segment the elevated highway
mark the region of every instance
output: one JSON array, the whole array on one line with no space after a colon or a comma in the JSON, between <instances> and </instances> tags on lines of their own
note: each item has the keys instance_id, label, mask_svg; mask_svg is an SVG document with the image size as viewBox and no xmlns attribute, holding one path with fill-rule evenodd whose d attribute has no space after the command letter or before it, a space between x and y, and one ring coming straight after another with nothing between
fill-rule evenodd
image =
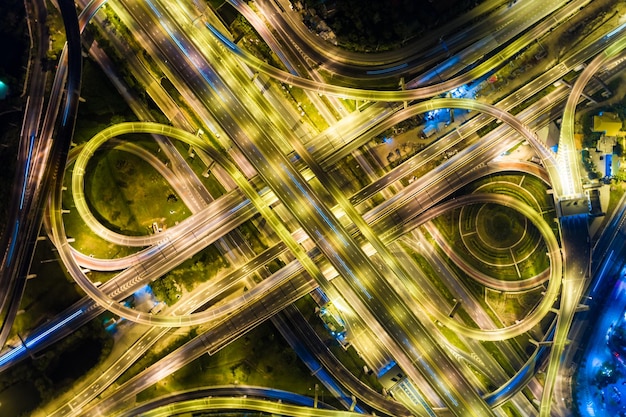
<instances>
[{"instance_id":1,"label":"elevated highway","mask_svg":"<svg viewBox=\"0 0 626 417\"><path fill-rule=\"evenodd\" d=\"M552 178L558 178L558 174L555 174L557 167L554 159L554 155L550 153L547 149L541 147L541 144L536 143L536 139L530 130L529 130L522 124L518 124L520 122L518 120L509 117L508 122L519 125L517 130L521 132L526 136L528 140L536 146L543 158L545 163L551 173ZM266 210L268 209L262 205L268 204L262 200L256 200L257 209L262 213L271 217L271 213ZM485 107L480 111L485 111L490 112L502 119L507 119L507 114L503 112L498 113L497 109ZM465 106L469 103L453 104L442 99L441 103L438 102L437 105L442 105L448 108L456 106ZM556 186L556 190L557 196L564 195L568 195L560 189L559 182L555 180ZM292 250L298 248L294 244L290 236L281 235L289 240ZM67 242L63 243L63 238L58 233L55 239L62 243L62 246L66 246ZM300 259L306 263L305 253L299 252ZM310 264L308 264L309 268L309 271L313 271L314 267ZM551 256L556 256L556 251L551 252ZM231 171L235 173L233 174L236 176L241 174L235 171ZM578 226L571 226L577 230L579 230ZM167 250L165 244L162 247L163 250ZM389 99L391 101L403 101L397 99L393 100ZM477 109L473 103L471 108ZM260 204L262 208L260 210L257 204ZM279 227L278 222L273 225ZM295 176L297 175L295 172L291 174ZM55 222L59 223L58 217ZM549 302L552 298L547 298ZM249 187L248 192L252 191ZM56 212L55 217L59 215ZM239 179L242 181L244 179ZM251 197L248 195L249 199ZM552 292L549 293L552 295ZM241 186L241 184L237 184ZM228 163L228 161L225 162ZM334 266L337 267L337 265Z\"/></svg>"}]
</instances>

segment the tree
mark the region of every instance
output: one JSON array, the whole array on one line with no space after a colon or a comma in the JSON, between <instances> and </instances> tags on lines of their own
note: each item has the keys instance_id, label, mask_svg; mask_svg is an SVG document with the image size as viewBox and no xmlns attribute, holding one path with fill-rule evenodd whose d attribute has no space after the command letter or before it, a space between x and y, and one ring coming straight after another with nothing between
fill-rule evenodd
<instances>
[{"instance_id":1,"label":"tree","mask_svg":"<svg viewBox=\"0 0 626 417\"><path fill-rule=\"evenodd\" d=\"M171 306L177 301L181 293L179 288L173 276L169 274L152 282L151 287L154 294L157 299L162 301Z\"/></svg>"}]
</instances>

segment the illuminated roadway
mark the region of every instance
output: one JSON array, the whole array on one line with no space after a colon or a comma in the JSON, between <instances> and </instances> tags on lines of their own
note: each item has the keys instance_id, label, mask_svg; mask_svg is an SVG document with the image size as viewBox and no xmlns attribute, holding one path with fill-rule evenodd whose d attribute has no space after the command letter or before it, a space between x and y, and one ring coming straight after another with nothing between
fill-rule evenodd
<instances>
[{"instance_id":1,"label":"illuminated roadway","mask_svg":"<svg viewBox=\"0 0 626 417\"><path fill-rule=\"evenodd\" d=\"M614 34L609 37L613 40L606 49L589 63L581 73L574 84L563 112L559 141L558 163L561 170L569 176L564 184L563 197L573 196L575 197L583 195L580 170L580 157L576 149L574 138L574 117L576 108L584 89L589 81L603 66L626 46L626 31L623 30L626 25L622 25L618 31L613 31Z\"/></svg>"},{"instance_id":2,"label":"illuminated roadway","mask_svg":"<svg viewBox=\"0 0 626 417\"><path fill-rule=\"evenodd\" d=\"M569 326L582 291L583 278L568 277L567 282L578 283L574 288L564 288L565 296L561 307L557 329L557 334L553 351L551 365L549 371L541 409L542 415L548 415L550 407L552 387L559 361L558 358L563 349ZM557 200L568 198L572 195L579 196L580 192L576 193L580 188L580 178L577 159L572 156L573 152L572 141L566 141L563 145L559 167L561 172L556 174L554 166L548 166L549 171L553 171L552 176ZM268 73L273 71L256 60L248 56L231 43L229 44L218 32L211 28L214 34L240 56L245 58L246 62L253 65L258 69L263 69ZM585 82L585 77L581 78L579 85L574 87L579 92L570 96L569 112L567 116L571 118L568 125L571 126L573 119L573 113L572 106L576 105ZM617 39L610 47L607 59L623 48ZM366 98L361 91L349 93L344 90L342 95L362 99ZM566 270L566 274L582 274L585 269L574 266ZM327 93L332 90L331 94L338 94L332 87L328 89L318 87L317 91ZM305 81L300 79L301 86L308 84L305 88L315 88ZM579 240L581 236L572 229L569 233L578 236L573 241ZM592 67L585 75L589 79L594 72ZM381 94L374 100L386 100ZM287 76L282 73L280 78L284 81ZM566 132L567 138L571 137L571 132ZM606 62L601 57L598 62ZM549 160L545 155L544 161ZM579 224L574 228L579 229ZM615 34L611 33L607 38ZM581 258L577 258L580 263ZM563 234L568 235L567 231Z\"/></svg>"},{"instance_id":3,"label":"illuminated roadway","mask_svg":"<svg viewBox=\"0 0 626 417\"><path fill-rule=\"evenodd\" d=\"M154 383L163 376L178 369L205 352L203 347L202 335L188 343L189 349L182 349L172 353L161 362L150 367L147 371L142 373L118 389L115 395L112 396L109 401L98 406L98 409L103 412L109 409L112 405L132 395L142 389ZM455 204L461 206L468 202L477 203L493 202L500 203L508 201L515 201L509 197L485 194L468 196L466 201L447 203L445 204ZM419 220L422 222L428 221L436 215L427 213ZM214 338L207 335L206 340L211 340L213 344L217 343ZM249 314L253 309L245 309L245 314ZM279 305L274 307L281 308ZM305 291L311 291L310 288ZM92 415L88 413L84 415Z\"/></svg>"},{"instance_id":4,"label":"illuminated roadway","mask_svg":"<svg viewBox=\"0 0 626 417\"><path fill-rule=\"evenodd\" d=\"M450 103L443 103L440 105L444 106ZM422 112L425 110L418 110L417 112ZM427 109L430 108L430 106L429 108L427 104L426 106L428 107L424 107ZM498 112L498 114L503 114L500 112ZM419 109L419 105L418 108ZM519 123L518 124L519 126Z\"/></svg>"},{"instance_id":5,"label":"illuminated roadway","mask_svg":"<svg viewBox=\"0 0 626 417\"><path fill-rule=\"evenodd\" d=\"M115 287L108 284L114 284L113 280L104 284L103 289L102 287L103 291L107 287L112 289ZM11 352L11 356L15 355L15 357L19 357L19 352ZM494 156L498 154L503 151L498 151L498 149L494 150ZM498 134L498 129L492 133L496 134L496 137L503 134L499 133ZM541 107L541 101L536 104L540 107ZM486 140L490 139L488 135L485 139ZM362 196L362 198L367 198L366 196ZM235 205L231 206L233 207L237 204L233 203ZM511 146L509 145L504 145L507 146ZM483 147L480 148L483 149ZM503 149L505 149L504 146ZM222 200L217 200L220 201ZM112 261L115 262L117 261Z\"/></svg>"},{"instance_id":6,"label":"illuminated roadway","mask_svg":"<svg viewBox=\"0 0 626 417\"><path fill-rule=\"evenodd\" d=\"M115 413L113 417L128 417L139 415L146 417L167 417L184 413L231 410L239 412L246 410L267 413L274 415L285 415L297 417L349 417L362 416L363 414L351 411L344 411L326 408L312 408L312 402L309 397L299 396L283 391L257 387L237 386L239 387L214 387L170 394L166 396L146 403L121 413ZM289 404L295 401L302 405Z\"/></svg>"},{"instance_id":7,"label":"illuminated roadway","mask_svg":"<svg viewBox=\"0 0 626 417\"><path fill-rule=\"evenodd\" d=\"M199 149L203 149L215 160L222 164L236 180L242 189L247 191L248 197L259 204L263 204L261 198L256 195L246 180L241 177L232 164L208 147L197 136L173 128L146 123L136 123L134 124L122 124L106 130L97 135L86 145L75 163L72 180L73 190L82 190L82 176L88 160L92 153L109 138L132 132L157 133L186 141ZM103 301L104 305L108 305L117 313L129 318L135 317L138 321L142 314L132 311L123 313L122 307L115 305L109 301ZM162 317L156 318L146 314L147 318L141 318L145 324L155 324L159 321L164 325L169 326L173 324ZM90 290L85 288L89 279L85 278L82 287L90 295ZM176 317L180 326L186 323L193 323ZM441 107L445 107L451 99L441 99L446 102ZM189 235L190 229L187 228L181 232ZM76 200L75 194L75 202L79 208L81 201ZM171 229L177 232L180 228ZM191 225L192 221L184 224ZM62 256L67 252L61 251Z\"/></svg>"},{"instance_id":8,"label":"illuminated roadway","mask_svg":"<svg viewBox=\"0 0 626 417\"><path fill-rule=\"evenodd\" d=\"M296 172L298 171L291 171L291 173L294 179L296 178L296 175L300 175ZM547 153L545 155L546 160L550 160L551 155ZM445 104L446 107L451 107L453 106L446 102L441 104ZM318 206L317 210L324 210L324 209L321 205L319 206ZM350 271L351 270L346 268L343 272L346 273ZM506 118L506 116L504 115L498 115L502 118ZM289 189L285 189L285 192L288 193L290 192ZM287 162L288 165L290 163L286 160L281 161L283 162ZM267 143L268 144L263 144L271 147L271 144ZM304 188L303 182L300 182L300 183ZM515 120L509 120L512 121L514 123L517 121ZM274 188L276 188L276 184L274 184ZM293 190L291 190L292 195L293 194ZM354 253L357 253L358 255L358 251ZM530 137L529 140L532 140ZM277 163L281 163L279 162L274 162ZM541 147L538 148L541 149ZM312 206L315 207L315 205ZM267 175L266 178L267 180ZM327 255L328 257L328 252ZM338 268L341 269L343 268Z\"/></svg>"},{"instance_id":9,"label":"illuminated roadway","mask_svg":"<svg viewBox=\"0 0 626 417\"><path fill-rule=\"evenodd\" d=\"M333 79L349 83L369 81L409 74L439 64L427 72L428 77L420 76L429 82L445 77L445 73L451 70L457 71L479 59L486 53L504 44L528 27L536 24L565 2L544 2L533 0L520 2L512 7L507 7L505 2L498 3L486 1L454 20L446 23L423 34L415 41L410 39L407 45L391 51L362 53L344 50L324 41L304 26L301 17L287 7L284 1L277 2L264 0L256 3L259 11L276 31L281 34L287 48L291 46L308 59L332 74ZM264 39L267 31L256 26L253 20L250 21ZM479 19L468 26L468 21L482 15ZM582 8L588 1L577 5ZM416 79L409 84L421 83ZM236 6L239 1L230 1Z\"/></svg>"},{"instance_id":10,"label":"illuminated roadway","mask_svg":"<svg viewBox=\"0 0 626 417\"><path fill-rule=\"evenodd\" d=\"M555 23L563 21L578 11L582 4L586 4L589 0L576 0L559 9L553 18L538 24L522 36L512 42L497 54L464 73L431 86L417 87L409 90L391 91L363 89L333 85L302 78L273 67L244 51L233 43L210 24L206 22L206 27L231 51L244 61L250 67L285 83L296 86L322 94L367 101L400 102L428 98L451 91L460 86L479 78L510 59L526 46L548 31Z\"/></svg>"},{"instance_id":11,"label":"illuminated roadway","mask_svg":"<svg viewBox=\"0 0 626 417\"><path fill-rule=\"evenodd\" d=\"M28 28L31 39L31 48L27 70L24 93L28 90L20 136L16 167L16 186L13 187L8 207L6 223L9 233L3 231L0 247L3 251L0 266L0 287L2 295L0 299L0 348L4 345L10 329L13 323L14 311L24 289L26 279L20 279L19 275L26 273L22 264L29 263L31 254L25 253L22 257L23 261L14 256L17 246L22 244L17 233L20 224L24 225L31 198L36 198L33 184L37 183L34 175L32 181L30 175L38 167L34 162L37 158L42 141L37 140L45 98L45 86L48 74L43 67L49 42L49 35L45 24L47 16L45 3L38 0L31 3L30 7L26 7ZM35 36L32 34L34 25ZM13 233L9 232L13 227Z\"/></svg>"},{"instance_id":12,"label":"illuminated roadway","mask_svg":"<svg viewBox=\"0 0 626 417\"><path fill-rule=\"evenodd\" d=\"M138 131L138 129L134 129L132 130ZM139 125L138 123L137 125Z\"/></svg>"},{"instance_id":13,"label":"illuminated roadway","mask_svg":"<svg viewBox=\"0 0 626 417\"><path fill-rule=\"evenodd\" d=\"M540 417L548 417L552 408L552 396L555 382L560 369L563 353L571 325L585 285L589 278L588 270L591 258L589 257L590 249L586 239L586 233L581 235L580 230L585 226L580 223L564 218L561 222L563 240L565 264L562 294L556 331L553 344L541 403L540 412ZM622 50L626 45L626 34L624 30L625 24L620 27L620 31L615 35L613 41L602 54L598 55L583 72L575 83L565 108L559 146L563 143L565 151L562 158L559 151L561 172L567 175L577 175L567 179L564 183L569 185L568 191L573 194L581 193L580 176L578 166L578 160L573 152L574 146L573 129L576 104L587 83L600 67Z\"/></svg>"},{"instance_id":14,"label":"illuminated roadway","mask_svg":"<svg viewBox=\"0 0 626 417\"><path fill-rule=\"evenodd\" d=\"M74 95L75 90L80 89L80 56L76 56L80 51L79 38L73 29L68 37L72 53L71 58L72 75L68 89L72 97L66 101L66 116L57 132L59 140L52 142L51 133L44 117L44 126L40 129L41 111L44 102L43 91L46 79L38 62L48 44L47 36L41 34L38 44L37 57L32 63L38 68L32 68L31 93L27 102L16 167L16 178L17 184L13 187L8 211L7 228L2 240L2 257L0 265L0 317L2 321L0 329L0 346L4 345L9 334L23 294L34 249L34 243L40 227L42 207L52 182L63 170L63 157L72 135L77 99ZM62 12L67 18L76 20L74 7L63 1L60 6ZM38 11L41 5L36 2L35 7ZM42 18L41 25L45 22Z\"/></svg>"}]
</instances>

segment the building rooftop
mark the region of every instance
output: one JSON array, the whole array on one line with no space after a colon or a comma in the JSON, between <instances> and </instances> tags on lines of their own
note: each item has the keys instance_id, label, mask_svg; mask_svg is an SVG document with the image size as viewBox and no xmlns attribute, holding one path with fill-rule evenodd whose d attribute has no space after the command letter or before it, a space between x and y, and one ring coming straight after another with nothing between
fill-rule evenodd
<instances>
[{"instance_id":1,"label":"building rooftop","mask_svg":"<svg viewBox=\"0 0 626 417\"><path fill-rule=\"evenodd\" d=\"M616 136L622 127L622 122L616 113L612 113L606 112L602 112L598 115L593 117L593 132L604 132L608 136Z\"/></svg>"}]
</instances>

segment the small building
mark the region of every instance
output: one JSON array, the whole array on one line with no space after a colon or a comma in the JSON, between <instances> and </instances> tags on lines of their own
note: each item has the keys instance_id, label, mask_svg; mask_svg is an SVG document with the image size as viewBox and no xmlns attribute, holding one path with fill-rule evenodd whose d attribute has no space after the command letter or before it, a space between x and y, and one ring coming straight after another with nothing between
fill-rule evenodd
<instances>
[{"instance_id":1,"label":"small building","mask_svg":"<svg viewBox=\"0 0 626 417\"><path fill-rule=\"evenodd\" d=\"M617 137L603 134L598 141L596 145L596 151L599 155L599 163L597 165L602 177L607 178L611 177L617 173L620 167L620 158L617 156L614 157L615 151L618 144Z\"/></svg>"},{"instance_id":2,"label":"small building","mask_svg":"<svg viewBox=\"0 0 626 417\"><path fill-rule=\"evenodd\" d=\"M605 134L601 136L596 145L596 150L604 154L612 154L614 148L617 143L615 136L609 136Z\"/></svg>"},{"instance_id":3,"label":"small building","mask_svg":"<svg viewBox=\"0 0 626 417\"><path fill-rule=\"evenodd\" d=\"M593 125L592 132L601 132L605 134L605 136L617 136L622 127L622 122L617 114L613 113L605 112L600 112L598 115L593 117Z\"/></svg>"}]
</instances>

